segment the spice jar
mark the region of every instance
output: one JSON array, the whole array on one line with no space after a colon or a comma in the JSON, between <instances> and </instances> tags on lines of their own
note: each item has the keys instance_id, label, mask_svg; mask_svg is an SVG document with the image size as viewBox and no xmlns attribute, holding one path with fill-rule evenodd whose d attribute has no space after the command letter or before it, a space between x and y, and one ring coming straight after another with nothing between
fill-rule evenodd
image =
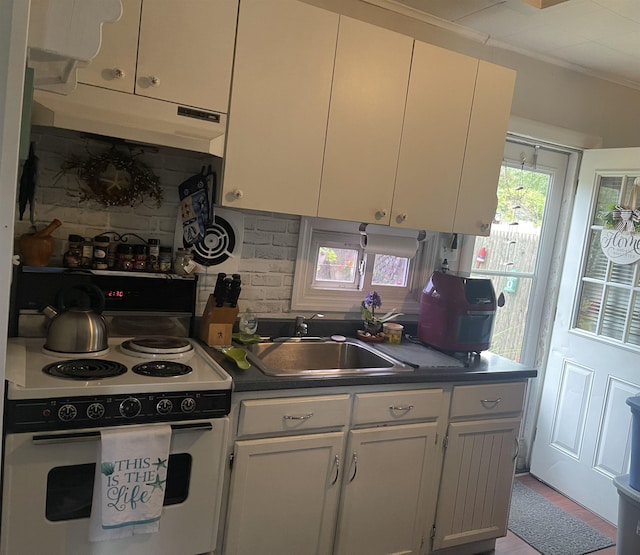
<instances>
[{"instance_id":1,"label":"spice jar","mask_svg":"<svg viewBox=\"0 0 640 555\"><path fill-rule=\"evenodd\" d=\"M194 272L197 266L192 257L192 253L190 249L182 248L177 249L173 267L175 274L180 275L188 275Z\"/></svg>"},{"instance_id":2,"label":"spice jar","mask_svg":"<svg viewBox=\"0 0 640 555\"><path fill-rule=\"evenodd\" d=\"M93 243L93 261L92 265L93 269L102 270L106 270L108 267L107 259L110 240L108 236L95 236Z\"/></svg>"},{"instance_id":3,"label":"spice jar","mask_svg":"<svg viewBox=\"0 0 640 555\"><path fill-rule=\"evenodd\" d=\"M124 271L132 271L134 267L133 256L133 246L128 244L120 244L118 248L118 268Z\"/></svg>"},{"instance_id":4,"label":"spice jar","mask_svg":"<svg viewBox=\"0 0 640 555\"><path fill-rule=\"evenodd\" d=\"M159 259L160 247L158 239L149 239L148 241L147 270L153 272L159 272Z\"/></svg>"},{"instance_id":5,"label":"spice jar","mask_svg":"<svg viewBox=\"0 0 640 555\"><path fill-rule=\"evenodd\" d=\"M82 258L82 244L84 240L82 236L71 234L68 237L69 246L67 251L65 252L63 262L65 267L70 268L77 268L81 266Z\"/></svg>"},{"instance_id":6,"label":"spice jar","mask_svg":"<svg viewBox=\"0 0 640 555\"><path fill-rule=\"evenodd\" d=\"M81 249L81 262L80 266L83 268L91 268L93 261L93 241L89 238L84 238Z\"/></svg>"},{"instance_id":7,"label":"spice jar","mask_svg":"<svg viewBox=\"0 0 640 555\"><path fill-rule=\"evenodd\" d=\"M133 269L136 271L145 271L147 263L146 245L142 244L138 244L133 246Z\"/></svg>"},{"instance_id":8,"label":"spice jar","mask_svg":"<svg viewBox=\"0 0 640 555\"><path fill-rule=\"evenodd\" d=\"M161 246L159 250L159 272L170 272L172 268L172 258L173 260L172 252L172 248L168 246Z\"/></svg>"}]
</instances>

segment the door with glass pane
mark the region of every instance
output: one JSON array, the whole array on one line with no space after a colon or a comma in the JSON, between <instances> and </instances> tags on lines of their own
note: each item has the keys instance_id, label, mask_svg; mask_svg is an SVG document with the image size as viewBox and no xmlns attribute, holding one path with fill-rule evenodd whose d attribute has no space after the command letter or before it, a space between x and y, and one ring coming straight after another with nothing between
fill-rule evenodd
<instances>
[{"instance_id":1,"label":"door with glass pane","mask_svg":"<svg viewBox=\"0 0 640 555\"><path fill-rule=\"evenodd\" d=\"M476 237L471 259L471 275L491 279L497 296L501 293L505 296L505 305L497 310L491 344L491 351L507 358L530 365L535 365L541 322L541 315L546 295L546 289L562 201L569 156L567 153L515 142L507 142L498 185L498 207L489 237Z\"/></svg>"},{"instance_id":2,"label":"door with glass pane","mask_svg":"<svg viewBox=\"0 0 640 555\"><path fill-rule=\"evenodd\" d=\"M544 373L544 384L531 463L531 473L611 522L616 522L618 495L611 478L628 472L631 414L625 398L640 393L640 263L616 264L605 258L600 245L600 236L612 206L629 204L634 181L640 174L640 148L587 151L583 157L565 257L556 316L553 329L549 356Z\"/></svg>"}]
</instances>

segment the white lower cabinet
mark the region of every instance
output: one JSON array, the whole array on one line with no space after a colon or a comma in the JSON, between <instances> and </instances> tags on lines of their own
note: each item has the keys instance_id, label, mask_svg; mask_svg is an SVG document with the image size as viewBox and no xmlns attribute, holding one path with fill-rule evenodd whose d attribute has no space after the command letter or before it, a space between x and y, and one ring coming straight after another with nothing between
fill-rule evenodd
<instances>
[{"instance_id":1,"label":"white lower cabinet","mask_svg":"<svg viewBox=\"0 0 640 555\"><path fill-rule=\"evenodd\" d=\"M434 551L498 538L506 534L515 463L518 452L518 436L526 386L525 382L462 386L454 387L445 444L444 460L439 492L432 547Z\"/></svg>"},{"instance_id":2,"label":"white lower cabinet","mask_svg":"<svg viewBox=\"0 0 640 555\"><path fill-rule=\"evenodd\" d=\"M344 433L338 432L298 436L236 441L228 516L225 553L242 555L328 554L332 552L336 513L339 499L341 464Z\"/></svg>"},{"instance_id":3,"label":"white lower cabinet","mask_svg":"<svg viewBox=\"0 0 640 555\"><path fill-rule=\"evenodd\" d=\"M366 554L417 554L428 537L429 514L434 506L435 493L433 478L436 474L438 459L435 440L437 424L432 422L357 430L352 430L349 434L340 516L334 553L343 555Z\"/></svg>"},{"instance_id":4,"label":"white lower cabinet","mask_svg":"<svg viewBox=\"0 0 640 555\"><path fill-rule=\"evenodd\" d=\"M519 382L391 390L358 387L324 395L276 396L270 391L261 399L249 393L236 397L232 411L237 432L229 451L233 451L223 555L333 555L424 555L441 550L465 555L483 550L496 538L505 535L525 383Z\"/></svg>"},{"instance_id":5,"label":"white lower cabinet","mask_svg":"<svg viewBox=\"0 0 640 555\"><path fill-rule=\"evenodd\" d=\"M517 438L520 421L519 417L492 421L450 423L441 482L433 544L434 550L500 537L506 535L511 490L514 473L514 466L517 453Z\"/></svg>"}]
</instances>

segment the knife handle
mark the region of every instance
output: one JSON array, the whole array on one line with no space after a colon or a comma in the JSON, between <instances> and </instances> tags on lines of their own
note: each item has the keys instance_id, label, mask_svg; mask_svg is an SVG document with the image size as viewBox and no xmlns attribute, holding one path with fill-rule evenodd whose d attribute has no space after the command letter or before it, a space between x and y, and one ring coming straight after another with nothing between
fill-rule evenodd
<instances>
[{"instance_id":1,"label":"knife handle","mask_svg":"<svg viewBox=\"0 0 640 555\"><path fill-rule=\"evenodd\" d=\"M214 289L213 295L216 301L216 306L220 307L224 304L224 299L225 285L224 285L226 274L221 272L217 274L217 278Z\"/></svg>"}]
</instances>

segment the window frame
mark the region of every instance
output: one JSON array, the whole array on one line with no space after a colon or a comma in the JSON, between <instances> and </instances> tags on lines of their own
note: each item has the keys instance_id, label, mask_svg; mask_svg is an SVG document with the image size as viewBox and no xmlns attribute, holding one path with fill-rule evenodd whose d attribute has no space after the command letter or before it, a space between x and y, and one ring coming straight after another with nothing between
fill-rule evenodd
<instances>
[{"instance_id":1,"label":"window frame","mask_svg":"<svg viewBox=\"0 0 640 555\"><path fill-rule=\"evenodd\" d=\"M355 313L360 317L360 304L370 289L371 274L367 280L356 275L356 288L338 287L317 288L312 285L315 279L316 263L316 252L314 248L320 237L332 237L335 245L343 245L347 248L357 248L359 253L358 262L364 259L367 268L372 269L374 257L365 253L360 243L360 223L317 218L301 217L298 250L294 275L291 303L291 309L295 311L310 311L333 312L343 314L344 319L353 318ZM441 234L427 231L425 239L420 242L416 256L411 258L406 287L400 288L396 286L375 286L375 290L381 295L383 303L379 313L383 314L392 309L403 312L405 320L416 320L419 313L421 293L437 263ZM375 226L378 234L382 228L389 235L417 236L419 231L402 228L392 228L385 226Z\"/></svg>"}]
</instances>

